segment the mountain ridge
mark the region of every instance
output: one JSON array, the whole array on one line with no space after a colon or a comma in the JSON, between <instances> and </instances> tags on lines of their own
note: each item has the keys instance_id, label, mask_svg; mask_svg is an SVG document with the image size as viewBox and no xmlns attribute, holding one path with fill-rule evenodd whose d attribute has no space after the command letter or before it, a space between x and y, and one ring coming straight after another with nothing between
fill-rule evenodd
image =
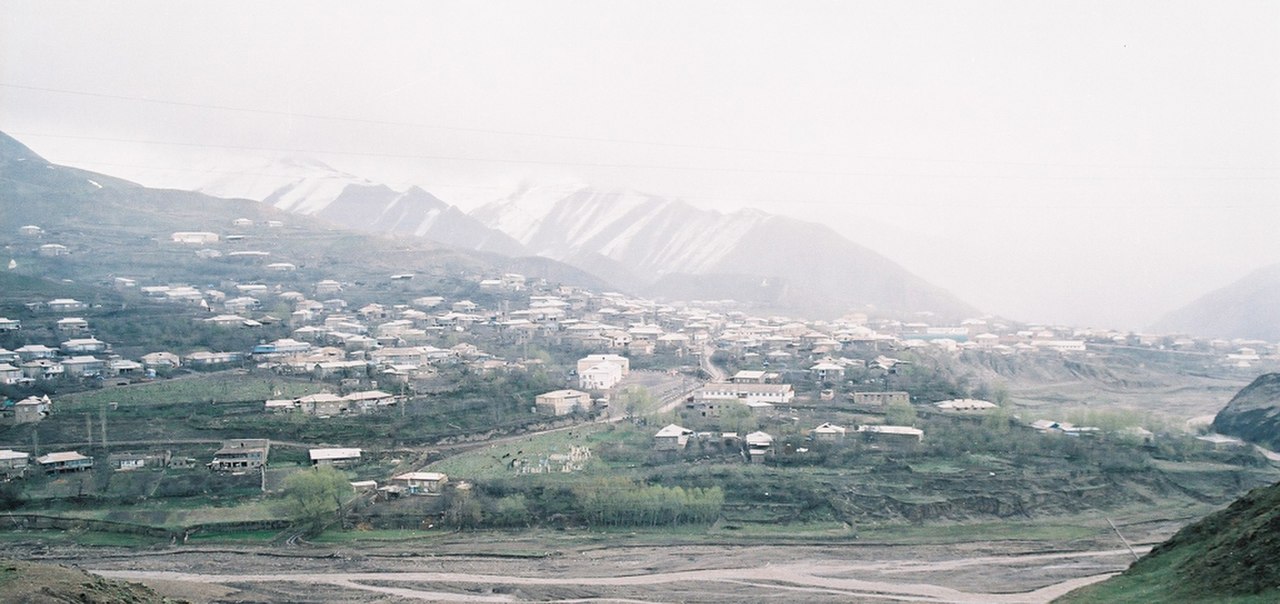
<instances>
[{"instance_id":1,"label":"mountain ridge","mask_svg":"<svg viewBox=\"0 0 1280 604\"><path fill-rule=\"evenodd\" d=\"M471 283L458 275L483 276L508 272L596 289L608 287L608 283L571 266L547 258L517 257L441 245L426 239L370 234L340 228L318 217L290 214L264 203L244 198L220 198L189 190L153 188L103 174L50 163L7 134L0 132L0 237L21 260L20 272L55 279L100 279L103 274L118 274L161 282L215 283L224 278L248 283L265 275L263 265L196 256L194 248L169 241L174 231L205 231L245 237L236 241L225 238L209 246L218 251L252 250L266 252L271 261L293 263L298 270L277 278L297 281L301 286L324 278L385 284L377 275L416 273L423 277L398 287L405 291L446 283L464 289ZM47 242L66 245L67 256L42 258L32 250ZM19 227L28 224L41 226L45 232L36 239L17 235ZM248 219L255 226L233 227L239 218ZM262 227L269 220L285 224L278 228Z\"/></svg>"},{"instance_id":2,"label":"mountain ridge","mask_svg":"<svg viewBox=\"0 0 1280 604\"><path fill-rule=\"evenodd\" d=\"M1178 332L1211 337L1280 340L1280 307L1274 303L1280 298L1280 263L1259 268L1232 283L1207 293L1188 304L1165 315L1149 327L1154 330L1165 332Z\"/></svg>"},{"instance_id":3,"label":"mountain ridge","mask_svg":"<svg viewBox=\"0 0 1280 604\"><path fill-rule=\"evenodd\" d=\"M633 276L626 284L644 294L662 298L741 299L781 311L797 311L811 315L833 317L855 310L873 309L908 313L928 311L951 320L978 313L975 309L875 252L849 240L825 225L750 209L729 213L697 208L685 202L625 189L599 189L583 185L560 189L558 201L549 191L530 186L470 212L489 227L503 230L534 252L580 266L584 255L607 259L629 269Z\"/></svg>"}]
</instances>

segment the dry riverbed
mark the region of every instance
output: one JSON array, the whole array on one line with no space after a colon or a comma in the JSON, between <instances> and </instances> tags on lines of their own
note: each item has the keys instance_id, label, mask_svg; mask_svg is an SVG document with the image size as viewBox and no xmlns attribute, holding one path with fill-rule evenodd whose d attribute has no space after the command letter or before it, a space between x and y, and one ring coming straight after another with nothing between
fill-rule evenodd
<instances>
[{"instance_id":1,"label":"dry riverbed","mask_svg":"<svg viewBox=\"0 0 1280 604\"><path fill-rule=\"evenodd\" d=\"M500 557L489 553L479 555L463 541L414 549L404 545L279 548L184 548L149 551L56 547L28 552L34 557L74 565L107 577L141 582L166 595L194 602L504 602L549 601L739 602L743 601L886 602L1032 603L1047 602L1067 591L1124 569L1132 559L1129 550L1104 543L1077 543L1055 549L1042 542L997 542L939 545L834 544L830 545L623 545L553 551L543 556ZM511 551L527 551L530 544L514 541ZM489 538L481 532L476 541Z\"/></svg>"}]
</instances>

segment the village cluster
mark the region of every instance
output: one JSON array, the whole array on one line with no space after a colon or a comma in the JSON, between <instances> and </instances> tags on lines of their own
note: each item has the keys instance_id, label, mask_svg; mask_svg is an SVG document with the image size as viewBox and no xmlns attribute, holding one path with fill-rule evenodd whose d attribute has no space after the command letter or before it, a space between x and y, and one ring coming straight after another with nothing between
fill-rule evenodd
<instances>
[{"instance_id":1,"label":"village cluster","mask_svg":"<svg viewBox=\"0 0 1280 604\"><path fill-rule=\"evenodd\" d=\"M290 334L243 350L155 350L131 359L113 353L112 343L95 338L90 304L66 297L28 304L23 319L0 317L0 333L24 330L24 321L41 324L60 339L0 351L0 384L26 386L61 380L96 380L111 386L150 380L178 368L205 370L245 366L332 383L333 390L292 399L264 400L264 412L309 414L317 419L385 412L402 404L414 385L446 366L462 366L480 374L526 370L541 360L501 357L484 350L490 344L539 346L583 353L574 366L566 368L564 388L539 394L528 402L532 412L545 416L620 417L624 411L609 406L632 374L632 361L661 355L691 375L700 367L710 379L671 394L682 417L704 425L732 409L765 418L796 403L798 396L811 404L839 399L861 409L882 410L898 404L930 404L943 413L984 413L997 405L983 400L919 401L907 392L877 386L889 383L866 379L855 388L846 374L888 375L903 367L902 351L941 355L972 351L994 355L1090 355L1110 347L1165 348L1208 354L1228 365L1245 367L1278 352L1267 342L1204 340L1175 336L1014 324L980 317L940 326L924 315L905 321L855 313L833 321L805 321L747 314L731 301L669 304L507 274L475 277L477 297L489 303L430 295L389 303L349 304L345 295L352 284L324 278L300 288L294 276L299 266L250 249L220 250L218 244L242 240L244 235L191 231L171 233L168 245L192 247L200 258L252 263L263 269L255 282L201 286L178 283L148 283L126 276L114 276L111 284L124 295L191 308L193 319L224 330L256 330L268 325L288 325ZM774 437L762 430L745 434L689 428L673 423L653 432L654 451L680 451L699 438L741 444L746 460L760 464L773 454ZM912 448L926 437L921 429L905 425L868 424L847 427L824 421L809 430L813 442L837 443L855 437L883 448ZM268 440L248 438L227 442L206 465L214 471L246 472L265 466L271 448ZM56 411L49 396L36 396L0 405L3 422L37 423ZM37 455L35 465L49 473L82 471L93 466L93 458L72 450ZM392 486L407 493L438 493L449 477L419 470L392 477ZM112 455L112 468L124 470L155 464L193 463L158 453ZM309 451L315 465L342 465L359 461L362 449L323 447ZM6 476L22 475L31 460L25 451L2 450L0 468ZM1031 425L1038 430L1085 436L1092 430L1045 418ZM710 359L717 353L733 360L734 367L750 367L726 376ZM36 251L42 255L66 255L66 246L43 242ZM278 229L283 225L238 219L232 227ZM39 241L44 230L29 224L20 234ZM387 281L411 282L413 273L382 276Z\"/></svg>"}]
</instances>

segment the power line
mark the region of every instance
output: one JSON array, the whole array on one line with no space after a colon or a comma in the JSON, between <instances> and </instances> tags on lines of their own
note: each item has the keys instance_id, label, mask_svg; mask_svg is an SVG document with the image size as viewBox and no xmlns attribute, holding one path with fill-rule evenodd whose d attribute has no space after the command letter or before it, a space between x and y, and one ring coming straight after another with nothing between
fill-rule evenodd
<instances>
[{"instance_id":1,"label":"power line","mask_svg":"<svg viewBox=\"0 0 1280 604\"><path fill-rule=\"evenodd\" d=\"M1203 176L1181 175L1157 176L1151 175L1071 176L997 175L919 173L889 173L881 172L729 167L562 161L446 155L294 148L134 139L111 137L28 132L11 132L17 136L22 136L177 147L323 155L468 162L499 164L563 166L612 169L636 169L690 172L711 172L745 174L781 174L803 176L836 176L882 178L933 178L937 179L1062 181L1081 180L1280 180L1280 176Z\"/></svg>"},{"instance_id":2,"label":"power line","mask_svg":"<svg viewBox=\"0 0 1280 604\"><path fill-rule=\"evenodd\" d=\"M20 90L163 105L176 107L213 110L292 118L308 119L371 125L407 127L460 132L572 141L733 152L743 152L870 160L960 164L1068 168L1141 169L1148 170L1200 170L1225 171L1256 170L1252 168L1204 166L1087 164L970 159L938 158L804 151L771 148L745 147L602 137L457 126L342 116L172 100L0 82L0 87Z\"/></svg>"}]
</instances>

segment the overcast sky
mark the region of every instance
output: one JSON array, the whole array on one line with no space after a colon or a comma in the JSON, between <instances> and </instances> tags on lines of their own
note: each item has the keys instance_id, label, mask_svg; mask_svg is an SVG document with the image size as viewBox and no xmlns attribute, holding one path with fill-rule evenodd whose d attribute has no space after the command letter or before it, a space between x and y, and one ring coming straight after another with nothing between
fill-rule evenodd
<instances>
[{"instance_id":1,"label":"overcast sky","mask_svg":"<svg viewBox=\"0 0 1280 604\"><path fill-rule=\"evenodd\" d=\"M1280 3L1274 2L679 2L341 2L0 2L0 127L52 160L143 181L159 167L175 174L234 164L238 156L305 155L377 181L419 185L467 208L499 193L515 179L576 180L684 198L697 206L726 210L749 207L822 221L987 311L1023 320L1138 329L1166 312L1280 257Z\"/></svg>"}]
</instances>

